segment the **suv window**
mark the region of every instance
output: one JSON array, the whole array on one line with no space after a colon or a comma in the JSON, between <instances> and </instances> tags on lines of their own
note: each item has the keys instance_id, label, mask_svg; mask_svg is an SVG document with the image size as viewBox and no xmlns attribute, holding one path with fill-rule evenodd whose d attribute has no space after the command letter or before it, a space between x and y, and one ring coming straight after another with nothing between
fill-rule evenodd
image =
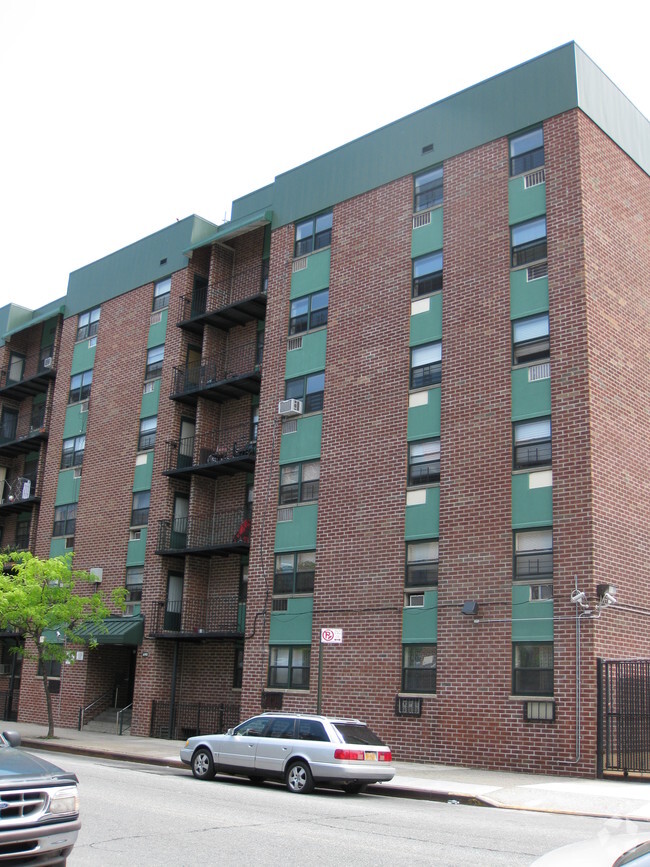
<instances>
[{"instance_id":1,"label":"suv window","mask_svg":"<svg viewBox=\"0 0 650 867\"><path fill-rule=\"evenodd\" d=\"M298 738L302 740L322 741L329 742L329 738L321 722L314 720L299 719Z\"/></svg>"},{"instance_id":2,"label":"suv window","mask_svg":"<svg viewBox=\"0 0 650 867\"><path fill-rule=\"evenodd\" d=\"M385 746L384 742L369 728L364 725L349 723L335 723L334 727L339 733L345 743L356 744L363 744Z\"/></svg>"},{"instance_id":3,"label":"suv window","mask_svg":"<svg viewBox=\"0 0 650 867\"><path fill-rule=\"evenodd\" d=\"M265 736L273 738L294 738L295 718L274 718L267 732L266 730Z\"/></svg>"},{"instance_id":4,"label":"suv window","mask_svg":"<svg viewBox=\"0 0 650 867\"><path fill-rule=\"evenodd\" d=\"M262 736L269 723L269 719L264 717L257 717L249 720L236 727L234 730L235 735L250 736Z\"/></svg>"}]
</instances>

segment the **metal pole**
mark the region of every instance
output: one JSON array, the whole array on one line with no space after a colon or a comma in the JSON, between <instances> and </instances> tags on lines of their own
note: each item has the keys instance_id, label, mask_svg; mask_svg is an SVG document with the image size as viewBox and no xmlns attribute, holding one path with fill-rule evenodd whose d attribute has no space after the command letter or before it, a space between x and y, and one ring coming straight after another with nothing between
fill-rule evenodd
<instances>
[{"instance_id":1,"label":"metal pole","mask_svg":"<svg viewBox=\"0 0 650 867\"><path fill-rule=\"evenodd\" d=\"M173 728L175 712L175 698L178 658L178 641L174 641L174 649L172 675L170 693L169 722L169 738L174 740L173 732Z\"/></svg>"},{"instance_id":2,"label":"metal pole","mask_svg":"<svg viewBox=\"0 0 650 867\"><path fill-rule=\"evenodd\" d=\"M322 640L319 644L319 653L318 676L317 704L317 714L321 713L322 682L323 654L323 645Z\"/></svg>"}]
</instances>

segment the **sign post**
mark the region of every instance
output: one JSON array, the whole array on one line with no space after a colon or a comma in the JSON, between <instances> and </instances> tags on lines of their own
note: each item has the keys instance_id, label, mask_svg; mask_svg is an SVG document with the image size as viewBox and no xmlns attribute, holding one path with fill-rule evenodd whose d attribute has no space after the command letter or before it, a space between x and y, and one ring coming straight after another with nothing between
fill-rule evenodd
<instances>
[{"instance_id":1,"label":"sign post","mask_svg":"<svg viewBox=\"0 0 650 867\"><path fill-rule=\"evenodd\" d=\"M318 676L317 709L317 714L321 713L322 680L323 660L323 650L325 645L330 644L343 644L343 630L339 628L322 628L320 638L319 653Z\"/></svg>"}]
</instances>

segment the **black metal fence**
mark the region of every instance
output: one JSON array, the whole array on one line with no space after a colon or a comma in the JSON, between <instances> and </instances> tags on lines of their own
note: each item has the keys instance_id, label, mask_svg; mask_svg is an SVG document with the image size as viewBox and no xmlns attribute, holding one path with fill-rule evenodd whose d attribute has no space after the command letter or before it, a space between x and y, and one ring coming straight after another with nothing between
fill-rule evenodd
<instances>
[{"instance_id":1,"label":"black metal fence","mask_svg":"<svg viewBox=\"0 0 650 867\"><path fill-rule=\"evenodd\" d=\"M223 514L216 515L211 519L175 518L171 521L159 521L157 551L207 551L219 549L228 549L248 546L250 542L251 523L248 510L243 509Z\"/></svg>"},{"instance_id":2,"label":"black metal fence","mask_svg":"<svg viewBox=\"0 0 650 867\"><path fill-rule=\"evenodd\" d=\"M168 632L179 632L201 634L226 633L237 635L244 632L244 607L237 595L231 594L200 600L161 600L154 602L150 621L151 633L156 634Z\"/></svg>"},{"instance_id":3,"label":"black metal fence","mask_svg":"<svg viewBox=\"0 0 650 867\"><path fill-rule=\"evenodd\" d=\"M259 342L255 341L246 344L234 346L227 351L224 344L221 352L216 356L205 358L200 361L174 368L173 377L172 395L186 394L193 392L198 392L215 387L220 383L259 371L261 364L261 348Z\"/></svg>"},{"instance_id":4,"label":"black metal fence","mask_svg":"<svg viewBox=\"0 0 650 867\"><path fill-rule=\"evenodd\" d=\"M599 738L599 776L604 771L619 771L626 775L630 772L645 773L650 772L650 660L598 660Z\"/></svg>"},{"instance_id":5,"label":"black metal fence","mask_svg":"<svg viewBox=\"0 0 650 867\"><path fill-rule=\"evenodd\" d=\"M0 691L0 719L7 721L16 721L18 714L19 689Z\"/></svg>"},{"instance_id":6,"label":"black metal fence","mask_svg":"<svg viewBox=\"0 0 650 867\"><path fill-rule=\"evenodd\" d=\"M150 736L156 738L182 740L195 735L223 733L240 722L240 709L238 704L221 703L217 704L199 703L176 703L170 709L170 702L153 700L152 707Z\"/></svg>"}]
</instances>

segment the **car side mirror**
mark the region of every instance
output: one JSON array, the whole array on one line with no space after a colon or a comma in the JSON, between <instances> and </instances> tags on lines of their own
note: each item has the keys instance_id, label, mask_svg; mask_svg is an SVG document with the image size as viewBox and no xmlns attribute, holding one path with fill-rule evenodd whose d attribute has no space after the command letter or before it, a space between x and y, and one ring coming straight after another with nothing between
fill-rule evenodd
<instances>
[{"instance_id":1,"label":"car side mirror","mask_svg":"<svg viewBox=\"0 0 650 867\"><path fill-rule=\"evenodd\" d=\"M13 747L19 747L21 744L21 736L19 732L13 731L6 731L2 733L2 735L9 745Z\"/></svg>"},{"instance_id":2,"label":"car side mirror","mask_svg":"<svg viewBox=\"0 0 650 867\"><path fill-rule=\"evenodd\" d=\"M228 736L232 736L234 733L234 728L229 728L226 733Z\"/></svg>"}]
</instances>

